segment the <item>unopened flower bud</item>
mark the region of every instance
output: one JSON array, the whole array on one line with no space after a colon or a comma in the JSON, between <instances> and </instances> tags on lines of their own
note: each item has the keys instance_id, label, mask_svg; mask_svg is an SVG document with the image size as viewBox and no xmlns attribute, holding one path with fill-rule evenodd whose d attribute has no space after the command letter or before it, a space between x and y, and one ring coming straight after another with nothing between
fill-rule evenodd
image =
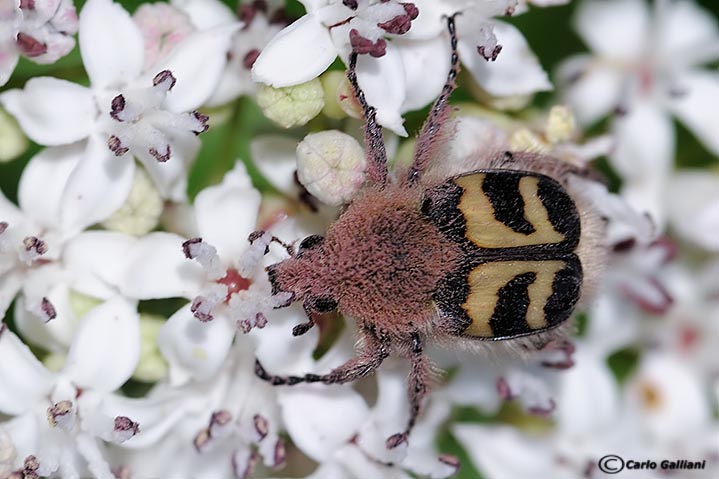
<instances>
[{"instance_id":1,"label":"unopened flower bud","mask_svg":"<svg viewBox=\"0 0 719 479\"><path fill-rule=\"evenodd\" d=\"M4 109L0 108L0 163L9 161L14 159L23 153L28 148L28 140L17 123Z\"/></svg>"},{"instance_id":2,"label":"unopened flower bud","mask_svg":"<svg viewBox=\"0 0 719 479\"><path fill-rule=\"evenodd\" d=\"M316 78L302 84L280 88L275 88L265 85L260 86L257 96L257 101L265 116L281 126L285 128L304 125L321 112L324 105L324 92L320 80Z\"/></svg>"},{"instance_id":3,"label":"unopened flower bud","mask_svg":"<svg viewBox=\"0 0 719 479\"><path fill-rule=\"evenodd\" d=\"M168 373L168 366L166 361L161 353L157 344L157 338L161 329L165 323L165 319L159 316L142 313L140 316L140 336L141 340L140 351L140 359L136 369L132 377L137 380L145 382L155 382L165 378Z\"/></svg>"},{"instance_id":4,"label":"unopened flower bud","mask_svg":"<svg viewBox=\"0 0 719 479\"><path fill-rule=\"evenodd\" d=\"M323 202L330 205L341 205L349 202L365 181L367 164L363 149L355 139L349 135L335 130L331 130L308 135L297 145L297 157L298 179L310 193Z\"/></svg>"},{"instance_id":5,"label":"unopened flower bud","mask_svg":"<svg viewBox=\"0 0 719 479\"><path fill-rule=\"evenodd\" d=\"M570 140L575 130L575 120L574 116L569 108L565 106L554 106L550 110L546 128L546 139L552 144L563 142Z\"/></svg>"},{"instance_id":6,"label":"unopened flower bud","mask_svg":"<svg viewBox=\"0 0 719 479\"><path fill-rule=\"evenodd\" d=\"M355 95L352 87L345 75L343 74L342 80L338 85L336 93L338 102L341 109L349 116L358 119L363 119L363 111L361 106Z\"/></svg>"},{"instance_id":7,"label":"unopened flower bud","mask_svg":"<svg viewBox=\"0 0 719 479\"><path fill-rule=\"evenodd\" d=\"M511 150L520 151L524 151L538 153L545 153L549 151L549 147L543 141L543 140L527 128L521 128L513 133L510 138L509 142Z\"/></svg>"},{"instance_id":8,"label":"unopened flower bud","mask_svg":"<svg viewBox=\"0 0 719 479\"><path fill-rule=\"evenodd\" d=\"M77 318L82 318L93 308L102 303L100 300L77 292L70 289L69 296L70 307Z\"/></svg>"},{"instance_id":9,"label":"unopened flower bud","mask_svg":"<svg viewBox=\"0 0 719 479\"><path fill-rule=\"evenodd\" d=\"M346 118L347 114L340 104L339 87L344 83L346 83L346 77L344 72L332 70L323 74L320 78L324 93L324 104L323 113L328 117L334 119L341 119Z\"/></svg>"},{"instance_id":10,"label":"unopened flower bud","mask_svg":"<svg viewBox=\"0 0 719 479\"><path fill-rule=\"evenodd\" d=\"M132 188L128 197L123 206L101 224L107 229L137 236L145 235L156 227L163 209L163 201L149 176L143 168L136 168Z\"/></svg>"}]
</instances>

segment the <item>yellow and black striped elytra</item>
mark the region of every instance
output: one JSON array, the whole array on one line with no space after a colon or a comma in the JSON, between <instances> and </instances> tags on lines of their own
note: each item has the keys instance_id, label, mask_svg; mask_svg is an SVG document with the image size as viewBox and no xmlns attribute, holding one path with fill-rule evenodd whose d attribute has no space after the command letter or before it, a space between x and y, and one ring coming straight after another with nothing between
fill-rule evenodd
<instances>
[{"instance_id":1,"label":"yellow and black striped elytra","mask_svg":"<svg viewBox=\"0 0 719 479\"><path fill-rule=\"evenodd\" d=\"M452 272L440 282L433 298L441 315L450 319L451 334L486 340L509 339L533 334L553 328L567 320L579 299L582 282L582 266L575 252L579 242L581 229L580 218L574 202L557 181L540 173L512 170L480 170L451 178L427 192L421 210L438 228L446 238L459 245L464 256L460 268Z\"/></svg>"}]
</instances>

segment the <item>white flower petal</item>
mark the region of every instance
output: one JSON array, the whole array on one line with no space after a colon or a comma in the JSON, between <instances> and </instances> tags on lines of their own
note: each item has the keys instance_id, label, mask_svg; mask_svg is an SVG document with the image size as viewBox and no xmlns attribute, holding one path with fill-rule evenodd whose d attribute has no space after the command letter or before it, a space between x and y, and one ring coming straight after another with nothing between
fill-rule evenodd
<instances>
[{"instance_id":1,"label":"white flower petal","mask_svg":"<svg viewBox=\"0 0 719 479\"><path fill-rule=\"evenodd\" d=\"M502 400L497 392L496 386L498 371L494 368L478 367L478 360L474 359L465 358L457 374L453 379L447 389L447 393L455 404L472 406L481 408L484 411L491 414L497 411L502 404Z\"/></svg>"},{"instance_id":2,"label":"white flower petal","mask_svg":"<svg viewBox=\"0 0 719 479\"><path fill-rule=\"evenodd\" d=\"M139 299L154 299L174 297L182 297L191 298L199 292L204 280L204 273L198 262L187 259L184 255L182 245L185 239L171 233L157 232L149 234L142 238L129 250L124 258L125 267L124 272L120 280L120 290L128 297Z\"/></svg>"},{"instance_id":3,"label":"white flower petal","mask_svg":"<svg viewBox=\"0 0 719 479\"><path fill-rule=\"evenodd\" d=\"M20 179L18 195L20 206L27 215L41 225L51 229L59 227L60 205L64 189L70 175L80 160L84 151L84 143L76 143L71 145L48 148L43 150L32 158L25 168Z\"/></svg>"},{"instance_id":4,"label":"white flower petal","mask_svg":"<svg viewBox=\"0 0 719 479\"><path fill-rule=\"evenodd\" d=\"M26 221L23 212L13 203L7 199L4 195L2 191L0 191L0 221L8 223L10 225Z\"/></svg>"},{"instance_id":5,"label":"white flower petal","mask_svg":"<svg viewBox=\"0 0 719 479\"><path fill-rule=\"evenodd\" d=\"M719 104L719 73L695 70L687 72L676 79L677 84L684 94L669 103L670 108L679 118L714 154L719 155Z\"/></svg>"},{"instance_id":6,"label":"white flower petal","mask_svg":"<svg viewBox=\"0 0 719 479\"><path fill-rule=\"evenodd\" d=\"M291 86L306 82L318 76L327 69L337 56L337 52L328 31L313 14L307 14L278 33L265 47L253 65L252 72L253 80L261 82L277 87Z\"/></svg>"},{"instance_id":7,"label":"white flower petal","mask_svg":"<svg viewBox=\"0 0 719 479\"><path fill-rule=\"evenodd\" d=\"M217 316L211 321L203 323L196 318L190 310L189 304L176 312L163 327L157 339L160 349L170 365L171 381L175 384L184 382L190 378L200 381L207 380L214 376L225 360L235 334L235 328L226 317Z\"/></svg>"},{"instance_id":8,"label":"white flower petal","mask_svg":"<svg viewBox=\"0 0 719 479\"><path fill-rule=\"evenodd\" d=\"M288 136L276 135L262 135L254 138L250 145L253 162L267 180L280 191L289 195L295 195L300 190L294 177L297 170L296 150L299 140Z\"/></svg>"},{"instance_id":9,"label":"white flower petal","mask_svg":"<svg viewBox=\"0 0 719 479\"><path fill-rule=\"evenodd\" d=\"M563 433L580 435L584 434L590 435L595 431L600 431L615 425L619 412L619 390L614 378L604 359L590 351L582 344L578 344L573 357L575 365L560 375L557 396L557 408L555 415L559 427ZM592 404L592 414L587 414L587 404Z\"/></svg>"},{"instance_id":10,"label":"white flower petal","mask_svg":"<svg viewBox=\"0 0 719 479\"><path fill-rule=\"evenodd\" d=\"M33 344L41 347L48 351L64 353L70 345L77 326L78 320L73 311L70 302L68 287L66 283L60 283L55 285L45 293L45 297L51 302L57 316L49 321L28 310L27 303L27 296L18 298L15 307L15 320L16 326L25 339Z\"/></svg>"},{"instance_id":11,"label":"white flower petal","mask_svg":"<svg viewBox=\"0 0 719 479\"><path fill-rule=\"evenodd\" d=\"M117 389L129 379L136 367L140 357L140 341L139 318L134 305L123 298L116 297L94 308L84 317L71 346L62 374L70 378L79 387L109 392Z\"/></svg>"},{"instance_id":12,"label":"white flower petal","mask_svg":"<svg viewBox=\"0 0 719 479\"><path fill-rule=\"evenodd\" d=\"M20 272L15 271L11 271L7 273L0 274L0 317L4 317L8 307L15 298L22 285L22 277Z\"/></svg>"},{"instance_id":13,"label":"white flower petal","mask_svg":"<svg viewBox=\"0 0 719 479\"><path fill-rule=\"evenodd\" d=\"M400 111L409 111L421 108L433 101L441 92L449 71L450 65L449 40L443 35L439 35L432 39L408 41L403 38L395 39L392 44L397 46L404 66L405 73L406 95Z\"/></svg>"},{"instance_id":14,"label":"white flower petal","mask_svg":"<svg viewBox=\"0 0 719 479\"><path fill-rule=\"evenodd\" d=\"M64 232L76 232L107 218L123 204L128 196L132 186L135 165L133 159L129 156L120 158L116 157L108 148L106 143L99 135L92 135L88 141L84 154L68 180L63 196L61 207L61 219Z\"/></svg>"},{"instance_id":15,"label":"white flower petal","mask_svg":"<svg viewBox=\"0 0 719 479\"><path fill-rule=\"evenodd\" d=\"M348 441L356 434L368 413L367 405L360 395L350 388L320 385L298 385L280 392L279 397L285 426L295 445L311 458L319 462L324 462L332 457L332 452Z\"/></svg>"},{"instance_id":16,"label":"white flower petal","mask_svg":"<svg viewBox=\"0 0 719 479\"><path fill-rule=\"evenodd\" d=\"M559 81L566 84L564 91L564 97L570 104L579 122L585 125L590 125L606 115L619 106L622 91L623 77L620 71L600 62L595 62L590 55L577 55L570 58L560 65L558 73Z\"/></svg>"},{"instance_id":17,"label":"white flower petal","mask_svg":"<svg viewBox=\"0 0 719 479\"><path fill-rule=\"evenodd\" d=\"M5 414L18 415L28 410L49 394L54 382L54 375L47 370L20 339L4 325L0 322L0 411Z\"/></svg>"},{"instance_id":18,"label":"white flower petal","mask_svg":"<svg viewBox=\"0 0 719 479\"><path fill-rule=\"evenodd\" d=\"M458 424L452 427L453 434L468 453L473 463L488 477L495 479L534 479L540 477L555 477L553 465L554 458L548 449L541 441L530 439L512 426L485 426L466 424ZM516 459L521 456L521 461Z\"/></svg>"},{"instance_id":19,"label":"white flower petal","mask_svg":"<svg viewBox=\"0 0 719 479\"><path fill-rule=\"evenodd\" d=\"M194 134L187 132L188 136L173 138L171 146L172 150L172 155L169 161L161 162L147 152L142 152L140 160L163 198L178 202L183 202L187 200L187 183L188 171L200 148L202 142Z\"/></svg>"},{"instance_id":20,"label":"white flower petal","mask_svg":"<svg viewBox=\"0 0 719 479\"><path fill-rule=\"evenodd\" d=\"M177 81L175 85L167 95L165 105L168 110L179 113L193 110L204 104L213 92L218 83L227 61L227 54L232 36L241 24L237 23L233 25L221 27L210 30L193 34L181 42L175 49L171 55L156 68L157 71L149 72L151 78L160 71L167 70L171 71Z\"/></svg>"},{"instance_id":21,"label":"white flower petal","mask_svg":"<svg viewBox=\"0 0 719 479\"><path fill-rule=\"evenodd\" d=\"M668 203L668 216L673 227L681 236L710 251L719 251L719 197L719 176L705 171L676 172L670 180L667 197L674 199Z\"/></svg>"},{"instance_id":22,"label":"white flower petal","mask_svg":"<svg viewBox=\"0 0 719 479\"><path fill-rule=\"evenodd\" d=\"M400 113L407 94L405 75L405 70L401 56L397 47L390 43L386 47L386 54L379 58L374 58L369 55L359 55L357 63L357 76L358 82L365 95L368 104L376 108L377 112L377 122L401 136L407 137L407 132L403 125L404 121Z\"/></svg>"},{"instance_id":23,"label":"white flower petal","mask_svg":"<svg viewBox=\"0 0 719 479\"><path fill-rule=\"evenodd\" d=\"M259 193L253 186L244 166L241 162L237 162L234 168L226 174L221 185L206 188L197 195L195 202L196 217L199 232L204 241L215 247L221 259L226 263L230 261L236 261L249 246L248 237L256 228L257 216L261 198Z\"/></svg>"},{"instance_id":24,"label":"white flower petal","mask_svg":"<svg viewBox=\"0 0 719 479\"><path fill-rule=\"evenodd\" d=\"M591 50L603 57L628 60L639 59L643 54L649 34L650 20L648 7L645 1L633 0L589 0L580 3L576 11L574 21L576 30L588 45Z\"/></svg>"},{"instance_id":25,"label":"white flower petal","mask_svg":"<svg viewBox=\"0 0 719 479\"><path fill-rule=\"evenodd\" d=\"M71 143L87 137L94 128L96 109L91 92L88 88L68 81L47 77L31 78L22 90L17 89L8 91L0 95L0 103L17 119L25 134L37 143L44 145L59 145Z\"/></svg>"},{"instance_id":26,"label":"white flower petal","mask_svg":"<svg viewBox=\"0 0 719 479\"><path fill-rule=\"evenodd\" d=\"M514 26L501 22L492 22L498 43L503 47L495 61L488 61L478 53L476 47L482 40L477 30L462 22L463 16L458 16L458 30L461 26L464 36L458 47L462 62L472 75L475 80L489 93L496 96L505 96L524 95L551 90L552 86L546 73L529 47L521 32Z\"/></svg>"},{"instance_id":27,"label":"white flower petal","mask_svg":"<svg viewBox=\"0 0 719 479\"><path fill-rule=\"evenodd\" d=\"M217 0L173 0L171 4L186 13L194 25L199 30L207 30L218 26L231 24L236 22L237 18L228 6Z\"/></svg>"},{"instance_id":28,"label":"white flower petal","mask_svg":"<svg viewBox=\"0 0 719 479\"><path fill-rule=\"evenodd\" d=\"M678 62L683 65L698 65L719 59L719 30L715 14L701 8L693 1L683 0L681 1L665 1L657 2L656 31L661 32L657 37L656 51L662 52L662 56L674 65Z\"/></svg>"},{"instance_id":29,"label":"white flower petal","mask_svg":"<svg viewBox=\"0 0 719 479\"><path fill-rule=\"evenodd\" d=\"M319 372L311 355L317 344L319 335L318 328L313 328L304 335L297 337L292 337L292 328L296 325L307 321L306 316L301 307L296 304L290 307L271 311L268 315L268 324L260 331L255 330L249 334L256 342L255 354L267 371L273 374L288 374L299 375L311 372ZM341 364L341 362L335 362L333 366ZM322 357L323 361L327 355Z\"/></svg>"},{"instance_id":30,"label":"white flower petal","mask_svg":"<svg viewBox=\"0 0 719 479\"><path fill-rule=\"evenodd\" d=\"M79 43L84 65L92 84L93 89L118 88L127 84L140 74L144 59L144 45L141 32L128 13L122 6L107 0L89 0L82 9L79 19Z\"/></svg>"},{"instance_id":31,"label":"white flower petal","mask_svg":"<svg viewBox=\"0 0 719 479\"><path fill-rule=\"evenodd\" d=\"M107 298L116 293L126 267L129 253L131 249L138 241L135 237L121 233L106 231L86 231L69 240L64 247L63 256L63 261L68 270L72 272L71 281L73 289L83 294L99 298Z\"/></svg>"},{"instance_id":32,"label":"white flower petal","mask_svg":"<svg viewBox=\"0 0 719 479\"><path fill-rule=\"evenodd\" d=\"M0 55L0 86L4 86L6 84L15 68L19 59L19 55L15 47L14 42L5 40L0 45L1 50Z\"/></svg>"},{"instance_id":33,"label":"white flower petal","mask_svg":"<svg viewBox=\"0 0 719 479\"><path fill-rule=\"evenodd\" d=\"M614 122L614 128L617 145L614 154L610 156L611 164L624 180L623 193L630 205L640 212L649 212L659 226L664 222L664 188L671 167L675 145L675 134L669 116L655 105L648 102L639 102L632 106L627 114Z\"/></svg>"}]
</instances>

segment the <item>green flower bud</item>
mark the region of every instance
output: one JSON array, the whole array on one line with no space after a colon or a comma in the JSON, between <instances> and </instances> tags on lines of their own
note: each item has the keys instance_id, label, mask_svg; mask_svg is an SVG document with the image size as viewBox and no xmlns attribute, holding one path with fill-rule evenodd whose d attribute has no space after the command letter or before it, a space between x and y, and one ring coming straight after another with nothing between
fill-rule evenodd
<instances>
[{"instance_id":1,"label":"green flower bud","mask_svg":"<svg viewBox=\"0 0 719 479\"><path fill-rule=\"evenodd\" d=\"M265 85L260 86L257 96L257 102L266 117L285 128L304 125L320 113L324 105L324 92L320 80L316 78L303 84L280 88L275 88Z\"/></svg>"},{"instance_id":2,"label":"green flower bud","mask_svg":"<svg viewBox=\"0 0 719 479\"><path fill-rule=\"evenodd\" d=\"M0 162L6 162L14 159L22 154L27 148L29 143L27 138L22 131L14 118L9 115L4 109L0 108Z\"/></svg>"},{"instance_id":3,"label":"green flower bud","mask_svg":"<svg viewBox=\"0 0 719 479\"><path fill-rule=\"evenodd\" d=\"M101 224L107 229L137 236L143 235L153 230L157 225L163 209L163 201L148 175L143 168L136 168L132 189L124 205Z\"/></svg>"},{"instance_id":4,"label":"green flower bud","mask_svg":"<svg viewBox=\"0 0 719 479\"><path fill-rule=\"evenodd\" d=\"M132 377L137 380L145 382L156 382L166 377L168 373L168 365L161 353L157 343L157 338L161 329L166 321L163 317L144 313L140 313L141 354L139 363Z\"/></svg>"}]
</instances>

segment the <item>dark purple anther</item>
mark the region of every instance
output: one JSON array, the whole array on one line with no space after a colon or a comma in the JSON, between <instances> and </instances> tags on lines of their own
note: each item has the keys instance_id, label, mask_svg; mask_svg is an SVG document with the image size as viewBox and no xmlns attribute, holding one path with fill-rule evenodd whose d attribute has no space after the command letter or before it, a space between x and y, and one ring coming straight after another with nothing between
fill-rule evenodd
<instances>
[{"instance_id":1,"label":"dark purple anther","mask_svg":"<svg viewBox=\"0 0 719 479\"><path fill-rule=\"evenodd\" d=\"M172 73L168 70L163 70L156 75L153 79L153 86L156 86L162 83L168 82L169 80L170 84L167 91L172 90L176 83L176 79Z\"/></svg>"},{"instance_id":2,"label":"dark purple anther","mask_svg":"<svg viewBox=\"0 0 719 479\"><path fill-rule=\"evenodd\" d=\"M123 111L126 105L125 97L121 94L114 97L111 103L111 107L110 116L117 121L122 122L123 120L119 117L119 113Z\"/></svg>"},{"instance_id":3,"label":"dark purple anther","mask_svg":"<svg viewBox=\"0 0 719 479\"><path fill-rule=\"evenodd\" d=\"M47 53L47 45L39 41L33 37L21 32L17 34L16 44L21 53L28 58L32 58L40 56Z\"/></svg>"}]
</instances>

